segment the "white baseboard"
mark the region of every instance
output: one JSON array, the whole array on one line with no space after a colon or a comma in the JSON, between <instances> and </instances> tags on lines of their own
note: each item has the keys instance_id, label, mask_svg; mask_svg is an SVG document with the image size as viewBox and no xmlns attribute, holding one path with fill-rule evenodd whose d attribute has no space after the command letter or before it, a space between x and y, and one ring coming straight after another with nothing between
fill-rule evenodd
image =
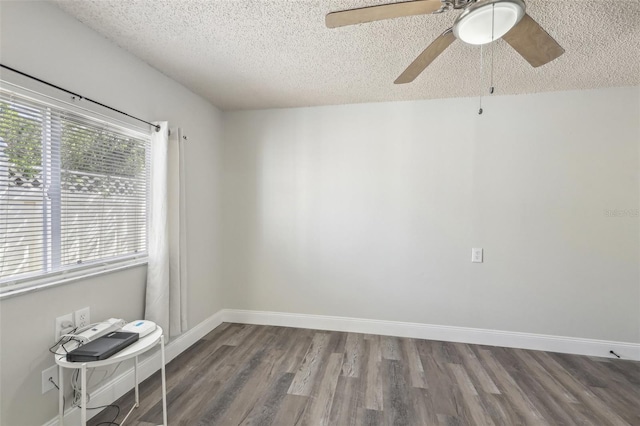
<instances>
[{"instance_id":1,"label":"white baseboard","mask_svg":"<svg viewBox=\"0 0 640 426\"><path fill-rule=\"evenodd\" d=\"M183 334L173 339L165 347L165 358L167 363L191 346L223 322L223 311L219 311ZM96 390L91 392L91 406L98 406L107 405L112 403L132 389L135 385L133 368L130 369L119 375ZM140 381L144 380L160 369L161 362L159 351L155 351L152 355L139 362L139 371ZM65 425L75 425L80 424L80 410L76 407L65 411L64 421ZM58 426L58 416L48 422L43 426ZM90 418L99 413L91 409L86 415Z\"/></svg>"},{"instance_id":2,"label":"white baseboard","mask_svg":"<svg viewBox=\"0 0 640 426\"><path fill-rule=\"evenodd\" d=\"M415 323L328 316L258 311L224 309L223 314L223 321L241 323L293 327L335 331L363 333L443 341L467 343L584 355L615 358L609 351L613 350L624 359L640 361L640 344L621 342L517 332Z\"/></svg>"}]
</instances>

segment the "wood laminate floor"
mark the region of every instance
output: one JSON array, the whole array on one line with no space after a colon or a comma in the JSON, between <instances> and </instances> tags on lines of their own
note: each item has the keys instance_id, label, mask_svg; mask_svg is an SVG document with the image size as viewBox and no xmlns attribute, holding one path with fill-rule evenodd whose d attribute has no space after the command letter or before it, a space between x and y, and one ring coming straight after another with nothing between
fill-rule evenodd
<instances>
[{"instance_id":1,"label":"wood laminate floor","mask_svg":"<svg viewBox=\"0 0 640 426\"><path fill-rule=\"evenodd\" d=\"M361 334L224 323L167 365L169 425L339 425L598 425L640 425L640 363L534 351ZM141 384L141 407L134 411L132 425L147 426L162 423L160 377L156 374ZM113 419L114 409L107 409L92 419L91 426ZM133 405L133 391L116 402L125 413Z\"/></svg>"}]
</instances>

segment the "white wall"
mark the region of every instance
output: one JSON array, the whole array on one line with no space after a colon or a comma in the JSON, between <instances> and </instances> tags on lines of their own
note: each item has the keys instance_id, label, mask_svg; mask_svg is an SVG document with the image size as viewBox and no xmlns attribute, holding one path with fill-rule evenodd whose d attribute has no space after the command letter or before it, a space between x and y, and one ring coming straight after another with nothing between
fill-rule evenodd
<instances>
[{"instance_id":1,"label":"white wall","mask_svg":"<svg viewBox=\"0 0 640 426\"><path fill-rule=\"evenodd\" d=\"M633 214L639 207L640 91L638 87L486 98L483 116L477 114L477 98L223 113L224 166L223 213L225 303L232 308L329 315L482 328L640 343L639 218ZM484 247L485 264L471 264L471 247ZM605 209L633 209L631 217L606 217Z\"/></svg>"},{"instance_id":2,"label":"white wall","mask_svg":"<svg viewBox=\"0 0 640 426\"><path fill-rule=\"evenodd\" d=\"M21 70L148 120L167 120L174 126L181 126L189 139L186 151L188 245L189 303L189 325L193 327L222 308L219 269L218 221L220 205L218 191L219 176L220 112L206 101L124 51L50 4L41 2L4 2L0 3L0 61L4 64ZM46 348L52 343L54 318L85 306L91 306L92 320L121 317L132 320L143 316L145 268L132 269L0 301L1 363L0 397L1 401L0 424L9 426L40 425L58 413L56 392L40 395L40 372L54 363Z\"/></svg>"}]
</instances>

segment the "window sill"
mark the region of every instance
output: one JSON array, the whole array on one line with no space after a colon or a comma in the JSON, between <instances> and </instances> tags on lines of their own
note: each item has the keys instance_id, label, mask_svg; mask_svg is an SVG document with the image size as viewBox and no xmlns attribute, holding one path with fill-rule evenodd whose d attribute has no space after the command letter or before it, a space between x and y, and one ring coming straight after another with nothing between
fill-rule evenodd
<instances>
[{"instance_id":1,"label":"window sill","mask_svg":"<svg viewBox=\"0 0 640 426\"><path fill-rule=\"evenodd\" d=\"M144 265L148 263L148 256L138 258L116 261L112 263L96 265L81 270L58 273L52 276L35 278L12 285L4 288L0 288L0 300L22 295L28 293L45 289L57 286L79 280L98 276L139 266Z\"/></svg>"}]
</instances>

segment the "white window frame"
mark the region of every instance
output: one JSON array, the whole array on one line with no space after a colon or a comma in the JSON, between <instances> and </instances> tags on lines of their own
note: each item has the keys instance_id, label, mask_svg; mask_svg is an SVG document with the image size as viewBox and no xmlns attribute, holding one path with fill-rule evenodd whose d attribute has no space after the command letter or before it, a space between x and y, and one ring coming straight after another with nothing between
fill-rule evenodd
<instances>
[{"instance_id":1,"label":"white window frame","mask_svg":"<svg viewBox=\"0 0 640 426\"><path fill-rule=\"evenodd\" d=\"M96 261L67 270L47 272L42 271L19 275L3 283L0 289L0 299L3 299L75 281L148 264L148 251L126 255L103 261ZM3 89L28 98L111 124L122 127L139 134L148 137L151 127L141 127L136 123L106 109L102 111L77 98L40 83L36 83L25 77L12 73L8 76L3 74L0 85ZM150 205L150 194L147 193L147 205L146 236L148 249Z\"/></svg>"}]
</instances>

